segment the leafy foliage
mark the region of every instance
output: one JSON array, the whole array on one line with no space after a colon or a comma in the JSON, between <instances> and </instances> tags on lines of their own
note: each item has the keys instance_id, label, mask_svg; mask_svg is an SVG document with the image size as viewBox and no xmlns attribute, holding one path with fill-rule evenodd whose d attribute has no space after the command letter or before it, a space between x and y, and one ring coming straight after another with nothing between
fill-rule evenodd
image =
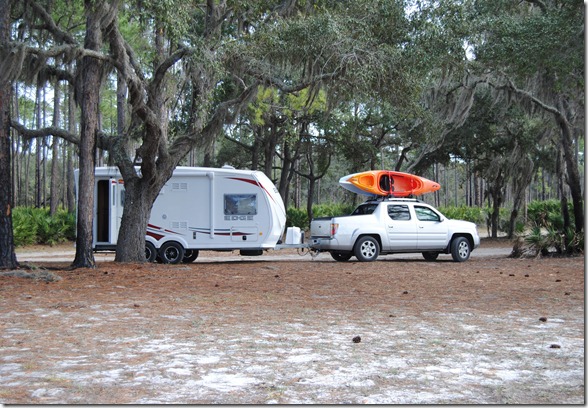
<instances>
[{"instance_id":1,"label":"leafy foliage","mask_svg":"<svg viewBox=\"0 0 588 408\"><path fill-rule=\"evenodd\" d=\"M468 207L463 205L458 207L452 206L444 207L440 207L439 210L440 212L450 219L455 219L469 221L479 225L483 225L486 221L487 215L484 210L484 209L476 207Z\"/></svg>"},{"instance_id":2,"label":"leafy foliage","mask_svg":"<svg viewBox=\"0 0 588 408\"><path fill-rule=\"evenodd\" d=\"M559 229L563 229L563 218L561 212L561 203L557 200L548 200L544 201L534 201L528 204L527 214L530 222L536 226L545 228L549 227ZM568 203L569 212L571 210L571 203Z\"/></svg>"},{"instance_id":3,"label":"leafy foliage","mask_svg":"<svg viewBox=\"0 0 588 408\"><path fill-rule=\"evenodd\" d=\"M528 206L528 222L531 228L528 233L520 235L515 245L515 250L512 255L519 256L547 256L553 253L560 255L572 255L584 253L584 233L575 231L574 225L564 230L564 225L561 204L558 200L548 200L546 201L533 201ZM568 212L571 208L571 204L568 202Z\"/></svg>"},{"instance_id":4,"label":"leafy foliage","mask_svg":"<svg viewBox=\"0 0 588 408\"><path fill-rule=\"evenodd\" d=\"M333 203L328 204L313 205L313 210L314 218L339 216L351 214L355 207L349 204ZM290 207L287 211L287 226L297 226L303 229L309 228L310 220L305 209Z\"/></svg>"},{"instance_id":5,"label":"leafy foliage","mask_svg":"<svg viewBox=\"0 0 588 408\"><path fill-rule=\"evenodd\" d=\"M62 209L58 210L56 214L51 216L48 208L16 207L13 212L13 225L15 246L21 246L37 244L54 245L61 242L71 241L75 239L75 214L66 211Z\"/></svg>"}]
</instances>

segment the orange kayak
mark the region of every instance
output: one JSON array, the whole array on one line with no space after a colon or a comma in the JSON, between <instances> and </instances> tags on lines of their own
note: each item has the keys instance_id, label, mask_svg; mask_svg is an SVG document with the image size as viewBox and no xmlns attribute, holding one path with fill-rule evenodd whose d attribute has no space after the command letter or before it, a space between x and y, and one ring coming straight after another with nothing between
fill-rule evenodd
<instances>
[{"instance_id":1,"label":"orange kayak","mask_svg":"<svg viewBox=\"0 0 588 408\"><path fill-rule=\"evenodd\" d=\"M385 170L373 170L354 174L342 177L339 181L340 185L348 190L358 194L399 197L406 197L412 195L421 195L427 193L434 192L440 189L439 184L426 178L407 173Z\"/></svg>"}]
</instances>

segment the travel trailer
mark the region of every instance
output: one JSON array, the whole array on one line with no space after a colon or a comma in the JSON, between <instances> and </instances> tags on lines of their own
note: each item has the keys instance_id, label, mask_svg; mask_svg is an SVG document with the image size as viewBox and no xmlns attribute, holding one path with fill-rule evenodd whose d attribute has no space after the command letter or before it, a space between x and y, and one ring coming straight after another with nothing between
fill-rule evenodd
<instances>
[{"instance_id":1,"label":"travel trailer","mask_svg":"<svg viewBox=\"0 0 588 408\"><path fill-rule=\"evenodd\" d=\"M261 255L265 249L274 249L284 232L286 221L286 211L280 195L270 179L260 171L238 170L227 165L222 168L177 167L155 201L151 213L146 234L146 256L148 261L160 260L165 263L191 262L197 258L199 250L240 250L242 255ZM117 167L97 167L95 173L93 247L94 251L115 251L125 199L123 180ZM79 172L75 170L76 186L79 181Z\"/></svg>"}]
</instances>

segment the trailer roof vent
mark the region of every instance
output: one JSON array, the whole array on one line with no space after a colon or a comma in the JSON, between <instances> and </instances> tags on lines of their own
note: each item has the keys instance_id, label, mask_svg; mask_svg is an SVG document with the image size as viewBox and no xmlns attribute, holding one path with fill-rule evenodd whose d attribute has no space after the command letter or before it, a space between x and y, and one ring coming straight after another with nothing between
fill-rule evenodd
<instances>
[{"instance_id":1,"label":"trailer roof vent","mask_svg":"<svg viewBox=\"0 0 588 408\"><path fill-rule=\"evenodd\" d=\"M225 164L221 167L224 169L234 169L236 168L228 164Z\"/></svg>"}]
</instances>

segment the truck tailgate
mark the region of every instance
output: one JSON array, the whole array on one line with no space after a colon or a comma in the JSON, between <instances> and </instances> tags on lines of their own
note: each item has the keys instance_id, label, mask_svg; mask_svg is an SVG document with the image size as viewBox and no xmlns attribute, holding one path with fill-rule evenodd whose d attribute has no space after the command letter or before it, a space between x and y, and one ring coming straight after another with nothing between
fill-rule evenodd
<instances>
[{"instance_id":1,"label":"truck tailgate","mask_svg":"<svg viewBox=\"0 0 588 408\"><path fill-rule=\"evenodd\" d=\"M326 237L331 237L331 231L332 217L322 217L320 218L316 218L311 221L310 234L311 238Z\"/></svg>"}]
</instances>

